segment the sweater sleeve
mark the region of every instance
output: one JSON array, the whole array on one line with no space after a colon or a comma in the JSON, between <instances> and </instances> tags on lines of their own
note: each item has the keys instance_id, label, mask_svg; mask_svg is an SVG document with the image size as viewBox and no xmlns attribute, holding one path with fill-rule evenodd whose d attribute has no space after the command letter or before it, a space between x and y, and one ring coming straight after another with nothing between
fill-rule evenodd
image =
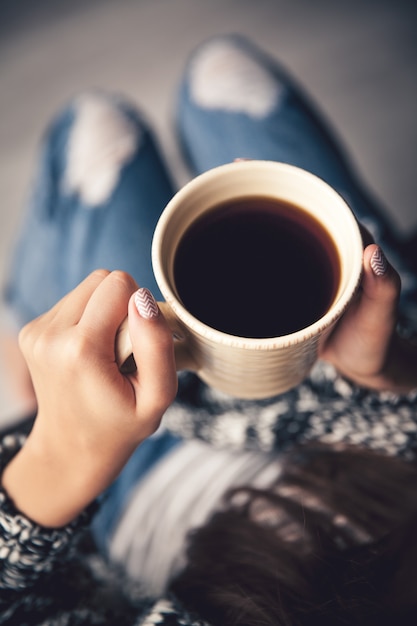
<instances>
[{"instance_id":1,"label":"sweater sleeve","mask_svg":"<svg viewBox=\"0 0 417 626\"><path fill-rule=\"evenodd\" d=\"M96 505L90 507L68 525L61 528L45 528L26 517L18 511L4 489L0 489L0 624L5 611L15 600L22 596L46 575L51 573L62 558L67 556L75 539L89 523ZM2 471L7 464L24 444L26 438L18 434L5 436L0 443L0 470Z\"/></svg>"}]
</instances>

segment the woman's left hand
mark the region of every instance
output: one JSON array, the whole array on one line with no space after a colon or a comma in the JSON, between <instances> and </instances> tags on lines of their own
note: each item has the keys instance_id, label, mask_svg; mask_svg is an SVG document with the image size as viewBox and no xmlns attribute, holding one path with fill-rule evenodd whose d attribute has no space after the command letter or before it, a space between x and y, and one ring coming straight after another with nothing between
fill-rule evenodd
<instances>
[{"instance_id":1,"label":"woman's left hand","mask_svg":"<svg viewBox=\"0 0 417 626\"><path fill-rule=\"evenodd\" d=\"M406 392L417 387L417 354L415 349L399 338L396 332L398 306L401 284L399 275L386 258L380 247L375 244L370 244L365 248L363 258L363 273L361 285L356 297L322 348L320 356L334 365L338 371L357 384L373 389Z\"/></svg>"}]
</instances>

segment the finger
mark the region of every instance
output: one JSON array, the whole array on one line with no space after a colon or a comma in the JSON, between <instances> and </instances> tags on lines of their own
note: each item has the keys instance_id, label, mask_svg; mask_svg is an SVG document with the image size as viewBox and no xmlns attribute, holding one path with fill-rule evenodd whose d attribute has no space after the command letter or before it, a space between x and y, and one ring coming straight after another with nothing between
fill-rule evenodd
<instances>
[{"instance_id":1,"label":"finger","mask_svg":"<svg viewBox=\"0 0 417 626\"><path fill-rule=\"evenodd\" d=\"M63 325L73 325L78 323L92 294L101 282L107 277L110 272L108 270L98 269L88 275L83 281L67 294L48 311L41 317L45 325L49 325L53 320L58 321Z\"/></svg>"},{"instance_id":2,"label":"finger","mask_svg":"<svg viewBox=\"0 0 417 626\"><path fill-rule=\"evenodd\" d=\"M137 284L129 274L119 271L113 271L102 280L90 296L86 304L82 315L78 324L78 328L84 336L89 338L96 352L98 349L111 360L115 360L114 347L115 337L119 327L127 313L129 298L137 288Z\"/></svg>"},{"instance_id":3,"label":"finger","mask_svg":"<svg viewBox=\"0 0 417 626\"><path fill-rule=\"evenodd\" d=\"M364 372L377 374L385 362L391 343L397 319L397 305L400 292L400 279L395 269L391 266L380 248L375 244L371 244L364 249L363 262L363 273L361 287L356 298L323 348L322 357L334 361L335 356L339 364L350 363L350 369L354 369L355 373Z\"/></svg>"},{"instance_id":4,"label":"finger","mask_svg":"<svg viewBox=\"0 0 417 626\"><path fill-rule=\"evenodd\" d=\"M137 371L132 377L133 384L137 386L138 392L142 406L146 405L149 412L156 413L165 410L175 397L177 389L177 380L172 333L159 309L155 300L149 290L141 288L131 297L129 304L129 329Z\"/></svg>"},{"instance_id":5,"label":"finger","mask_svg":"<svg viewBox=\"0 0 417 626\"><path fill-rule=\"evenodd\" d=\"M57 308L57 313L62 321L68 324L74 324L78 323L82 316L86 306L91 296L100 284L106 279L110 272L104 269L97 269L91 273L75 288L67 294L59 304Z\"/></svg>"},{"instance_id":6,"label":"finger","mask_svg":"<svg viewBox=\"0 0 417 626\"><path fill-rule=\"evenodd\" d=\"M351 328L350 335L350 346L361 345L361 362L356 367L377 372L384 364L390 347L397 321L397 308L401 285L399 275L389 263L380 247L375 244L365 247L363 259L363 273L360 292L354 305L348 312L347 320Z\"/></svg>"},{"instance_id":7,"label":"finger","mask_svg":"<svg viewBox=\"0 0 417 626\"><path fill-rule=\"evenodd\" d=\"M363 266L363 274L361 286L362 287L358 309L358 314L360 314L360 321L371 329L374 328L377 332L380 327L385 326L394 327L397 319L397 310L401 287L401 281L398 273L389 262L380 247L375 244L371 244L364 249Z\"/></svg>"},{"instance_id":8,"label":"finger","mask_svg":"<svg viewBox=\"0 0 417 626\"><path fill-rule=\"evenodd\" d=\"M19 334L19 344L22 350L24 349L45 330L52 332L54 328L58 325L60 329L74 325L79 321L84 311L86 304L97 287L105 278L110 273L106 270L96 270L88 276L75 288L71 291L46 312L23 327Z\"/></svg>"}]
</instances>

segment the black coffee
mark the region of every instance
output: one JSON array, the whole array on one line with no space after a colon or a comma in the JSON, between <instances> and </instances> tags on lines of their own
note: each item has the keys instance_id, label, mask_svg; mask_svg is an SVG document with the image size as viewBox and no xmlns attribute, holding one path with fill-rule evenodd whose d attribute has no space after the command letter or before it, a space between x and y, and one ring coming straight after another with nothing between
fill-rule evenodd
<instances>
[{"instance_id":1,"label":"black coffee","mask_svg":"<svg viewBox=\"0 0 417 626\"><path fill-rule=\"evenodd\" d=\"M334 243L325 229L313 218L297 206L279 200L263 197L252 197L228 201L215 207L192 224L180 241L174 261L174 277L179 297L190 313L212 328L241 337L262 338L282 336L304 328L318 320L329 308L335 296L340 274L340 262Z\"/></svg>"}]
</instances>

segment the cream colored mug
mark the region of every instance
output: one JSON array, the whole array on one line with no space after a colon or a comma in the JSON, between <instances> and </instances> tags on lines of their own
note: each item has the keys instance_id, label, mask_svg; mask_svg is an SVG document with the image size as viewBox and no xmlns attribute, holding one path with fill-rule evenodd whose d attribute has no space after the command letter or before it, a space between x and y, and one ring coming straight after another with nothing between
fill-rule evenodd
<instances>
[{"instance_id":1,"label":"cream colored mug","mask_svg":"<svg viewBox=\"0 0 417 626\"><path fill-rule=\"evenodd\" d=\"M257 399L269 397L282 393L299 384L309 373L317 359L320 344L327 336L346 309L358 287L361 275L363 246L359 227L353 213L341 196L322 180L299 168L277 162L252 160L235 162L214 168L193 179L174 196L163 212L155 230L152 247L152 261L155 277L165 301L158 303L173 332L177 370L192 370L210 386L238 398ZM210 220L213 211L229 213L247 199L265 201L268 205L284 206L292 220L291 209L320 225L334 246L337 257L337 278L329 304L319 316L304 327L275 336L262 337L262 328L257 336L241 336L232 329L220 330L201 319L190 311L178 290L176 271L178 249L197 220ZM125 319L116 341L116 355L119 366L131 359L132 349ZM267 268L272 290L281 272L289 270L282 267ZM283 298L277 310L285 306L297 289L297 283ZM234 254L234 237L230 236L230 259ZM204 275L209 278L211 260L206 258L208 271ZM306 313L312 307L306 302L304 306ZM216 256L216 239L212 252ZM299 246L300 252L304 252L304 246ZM193 296L193 284L189 293Z\"/></svg>"}]
</instances>

